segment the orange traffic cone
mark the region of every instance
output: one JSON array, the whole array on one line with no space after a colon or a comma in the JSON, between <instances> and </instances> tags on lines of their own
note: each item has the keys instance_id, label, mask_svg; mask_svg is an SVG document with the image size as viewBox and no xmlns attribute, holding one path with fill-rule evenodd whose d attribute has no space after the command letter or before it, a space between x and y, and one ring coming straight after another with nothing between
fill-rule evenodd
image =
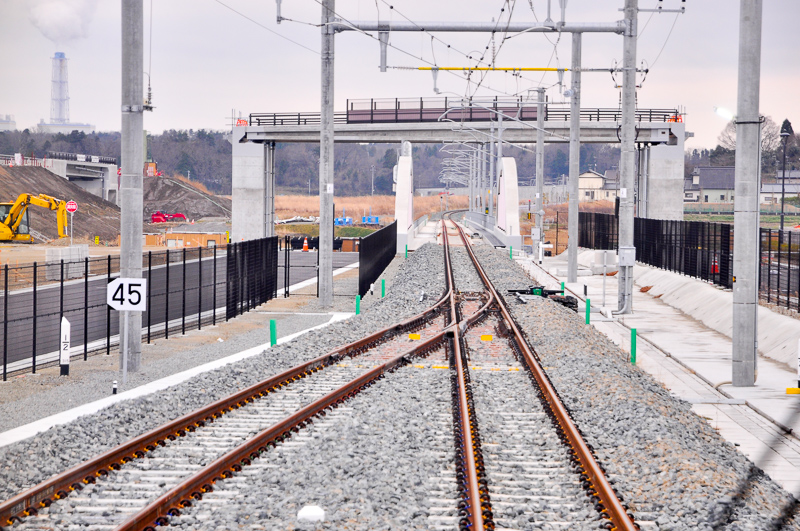
<instances>
[{"instance_id":1,"label":"orange traffic cone","mask_svg":"<svg viewBox=\"0 0 800 531\"><path fill-rule=\"evenodd\" d=\"M302 252L308 252L309 250L307 237L305 237L304 240Z\"/></svg>"}]
</instances>

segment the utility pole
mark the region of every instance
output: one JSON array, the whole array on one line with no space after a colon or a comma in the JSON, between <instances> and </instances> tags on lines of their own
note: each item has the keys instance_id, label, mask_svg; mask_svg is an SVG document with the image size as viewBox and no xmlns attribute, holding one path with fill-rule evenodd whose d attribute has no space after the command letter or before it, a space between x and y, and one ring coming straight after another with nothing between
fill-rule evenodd
<instances>
[{"instance_id":1,"label":"utility pole","mask_svg":"<svg viewBox=\"0 0 800 531\"><path fill-rule=\"evenodd\" d=\"M544 105L545 89L541 86L537 91L537 129L536 162L536 194L535 198L536 222L536 226L540 234L539 247L543 244L544 240L543 223L543 195L544 173ZM537 248L535 256L540 256Z\"/></svg>"},{"instance_id":2,"label":"utility pole","mask_svg":"<svg viewBox=\"0 0 800 531\"><path fill-rule=\"evenodd\" d=\"M498 115L497 159L496 166L496 176L495 174L492 190L493 195L492 200L493 204L497 200L497 209L493 217L497 218L500 205L498 199L500 177L502 173L503 143L502 139L503 131L503 123L502 119L503 115L501 111Z\"/></svg>"},{"instance_id":3,"label":"utility pole","mask_svg":"<svg viewBox=\"0 0 800 531\"><path fill-rule=\"evenodd\" d=\"M480 161L479 190L478 196L480 202L479 209L480 213L484 214L486 203L485 199L486 181L487 159L487 143L483 142L481 145Z\"/></svg>"},{"instance_id":4,"label":"utility pole","mask_svg":"<svg viewBox=\"0 0 800 531\"><path fill-rule=\"evenodd\" d=\"M619 269L620 273L618 297L618 314L629 314L632 309L633 265L624 265L626 257L630 258L636 252L630 250L634 248L634 192L636 176L635 163L635 118L636 42L637 38L638 0L625 0L624 14L626 28L623 37L623 75L622 98L622 125L620 134L621 144L620 167L620 200L618 224L620 265Z\"/></svg>"},{"instance_id":5,"label":"utility pole","mask_svg":"<svg viewBox=\"0 0 800 531\"><path fill-rule=\"evenodd\" d=\"M331 307L333 300L333 276L332 261L333 239L334 155L334 133L333 112L334 90L334 28L329 24L335 20L335 0L322 0L321 27L322 38L321 55L321 124L320 147L320 217L319 254L319 294L321 305L325 308Z\"/></svg>"},{"instance_id":6,"label":"utility pole","mask_svg":"<svg viewBox=\"0 0 800 531\"><path fill-rule=\"evenodd\" d=\"M580 109L581 59L582 33L572 33L572 58L570 112L569 172L568 233L568 244L567 248L568 270L567 281L573 283L577 281L578 228L580 155Z\"/></svg>"},{"instance_id":7,"label":"utility pole","mask_svg":"<svg viewBox=\"0 0 800 531\"><path fill-rule=\"evenodd\" d=\"M271 237L275 235L275 152L276 142L269 142L264 144L265 154L265 203L264 207L265 217L265 237Z\"/></svg>"},{"instance_id":8,"label":"utility pole","mask_svg":"<svg viewBox=\"0 0 800 531\"><path fill-rule=\"evenodd\" d=\"M375 191L374 185L375 171L376 169L374 165L371 165L372 184L371 187L371 195L375 196L374 195L374 191Z\"/></svg>"},{"instance_id":9,"label":"utility pole","mask_svg":"<svg viewBox=\"0 0 800 531\"><path fill-rule=\"evenodd\" d=\"M489 156L489 172L487 181L487 199L488 215L493 217L494 213L492 192L493 188L493 183L495 172L495 131L494 120L491 124L490 151Z\"/></svg>"},{"instance_id":10,"label":"utility pole","mask_svg":"<svg viewBox=\"0 0 800 531\"><path fill-rule=\"evenodd\" d=\"M122 56L121 60L122 82L121 151L122 163L120 197L121 221L120 276L124 278L142 278L143 180L143 113L144 109L143 90L143 0L122 0L121 13ZM141 312L125 311L125 317L121 323L120 338L127 334L127 349L120 347L121 352L128 351L126 356L120 355L120 368L126 365L129 372L138 372L141 364Z\"/></svg>"},{"instance_id":11,"label":"utility pole","mask_svg":"<svg viewBox=\"0 0 800 531\"><path fill-rule=\"evenodd\" d=\"M732 379L733 386L754 386L757 368L757 334L759 235L760 145L761 121L759 113L762 12L762 0L740 0L738 92L736 127L734 239L733 278Z\"/></svg>"}]
</instances>

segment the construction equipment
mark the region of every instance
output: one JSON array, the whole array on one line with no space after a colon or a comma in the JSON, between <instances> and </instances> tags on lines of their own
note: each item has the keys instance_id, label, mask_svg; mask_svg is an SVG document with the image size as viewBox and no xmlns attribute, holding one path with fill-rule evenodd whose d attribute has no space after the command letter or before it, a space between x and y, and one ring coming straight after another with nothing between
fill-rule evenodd
<instances>
[{"instance_id":1,"label":"construction equipment","mask_svg":"<svg viewBox=\"0 0 800 531\"><path fill-rule=\"evenodd\" d=\"M59 238L66 237L68 224L66 202L44 194L36 196L29 194L22 194L12 203L0 203L0 241L17 241L33 243L27 209L31 204L56 211Z\"/></svg>"},{"instance_id":2,"label":"construction equipment","mask_svg":"<svg viewBox=\"0 0 800 531\"><path fill-rule=\"evenodd\" d=\"M167 214L163 213L159 211L154 212L156 213L151 214L151 223L159 223L177 221L187 221L186 217L183 213Z\"/></svg>"}]
</instances>

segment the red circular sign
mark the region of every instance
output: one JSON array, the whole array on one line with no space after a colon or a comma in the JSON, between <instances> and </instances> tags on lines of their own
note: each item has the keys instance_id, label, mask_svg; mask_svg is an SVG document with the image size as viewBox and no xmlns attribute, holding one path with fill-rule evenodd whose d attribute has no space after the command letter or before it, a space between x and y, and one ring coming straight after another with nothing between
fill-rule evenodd
<instances>
[{"instance_id":1,"label":"red circular sign","mask_svg":"<svg viewBox=\"0 0 800 531\"><path fill-rule=\"evenodd\" d=\"M66 210L71 213L73 213L78 210L78 204L74 201L71 200L66 203Z\"/></svg>"}]
</instances>

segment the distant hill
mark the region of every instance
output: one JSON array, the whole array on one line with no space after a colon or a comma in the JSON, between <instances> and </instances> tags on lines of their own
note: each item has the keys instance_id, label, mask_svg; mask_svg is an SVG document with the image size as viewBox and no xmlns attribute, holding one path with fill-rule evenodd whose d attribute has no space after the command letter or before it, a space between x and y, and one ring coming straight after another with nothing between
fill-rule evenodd
<instances>
[{"instance_id":1,"label":"distant hill","mask_svg":"<svg viewBox=\"0 0 800 531\"><path fill-rule=\"evenodd\" d=\"M143 185L144 213L146 222L150 220L150 215L157 211L170 214L178 212L183 213L189 221L212 217L231 219L231 199L210 194L194 183L176 178L162 177L144 177Z\"/></svg>"}]
</instances>

